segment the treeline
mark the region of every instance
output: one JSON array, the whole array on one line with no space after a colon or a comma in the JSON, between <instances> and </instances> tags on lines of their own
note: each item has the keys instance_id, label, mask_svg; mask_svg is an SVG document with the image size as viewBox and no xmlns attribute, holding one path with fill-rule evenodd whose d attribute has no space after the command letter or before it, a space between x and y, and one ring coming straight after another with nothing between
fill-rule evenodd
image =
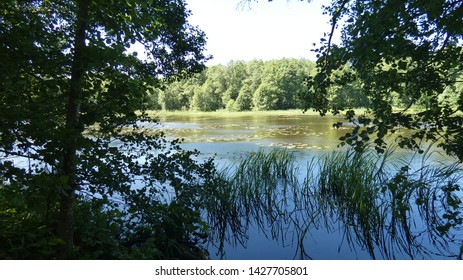
<instances>
[{"instance_id":1,"label":"treeline","mask_svg":"<svg viewBox=\"0 0 463 280\"><path fill-rule=\"evenodd\" d=\"M233 61L226 65L210 66L202 72L187 79L173 81L161 88L153 89L150 101L150 108L157 110L179 110L214 111L223 109L231 111L268 110L280 110L300 108L300 97L307 91L304 81L309 75L313 75L316 70L314 62L303 59L280 59L268 61L255 60L249 62ZM349 105L356 107L365 106L360 99L355 97L357 89L350 85L345 87L337 89L333 96L333 102L354 103Z\"/></svg>"},{"instance_id":2,"label":"treeline","mask_svg":"<svg viewBox=\"0 0 463 280\"><path fill-rule=\"evenodd\" d=\"M233 111L252 111L300 109L307 89L304 83L305 79L316 74L316 64L310 60L300 59L281 59L268 61L256 60L247 62L241 61L232 61L226 65L209 66L202 72L185 79L170 81L161 87L153 88L149 100L149 109L171 111L175 110L210 111L224 110ZM333 108L367 108L370 104L369 98L362 92L360 82L356 80L351 68L346 65L333 73L333 80L349 71L354 78L345 83L339 83L330 87L328 100ZM401 93L391 92L387 98L391 105L400 108L407 107L411 97ZM462 85L458 86L447 87L440 99L444 102L456 103ZM425 95L414 103L414 108L425 108L429 103ZM456 77L462 78L457 71Z\"/></svg>"}]
</instances>

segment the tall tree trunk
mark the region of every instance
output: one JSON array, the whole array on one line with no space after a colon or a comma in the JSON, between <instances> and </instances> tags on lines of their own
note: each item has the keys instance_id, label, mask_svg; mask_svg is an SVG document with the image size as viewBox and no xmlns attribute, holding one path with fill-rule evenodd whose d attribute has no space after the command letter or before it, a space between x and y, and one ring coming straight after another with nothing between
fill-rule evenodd
<instances>
[{"instance_id":1,"label":"tall tree trunk","mask_svg":"<svg viewBox=\"0 0 463 280\"><path fill-rule=\"evenodd\" d=\"M89 4L89 0L77 0L77 18L74 42L73 59L71 67L70 87L66 112L66 130L67 134L64 140L65 146L62 170L63 174L67 179L66 187L62 190L60 200L60 211L57 230L58 237L64 241L63 245L59 246L57 253L58 259L68 259L73 258L74 236L74 215L73 210L75 199L75 191L79 188L76 176L77 154L79 140L82 132L79 126L80 107L82 96L82 79L85 72L86 59L85 56L85 49L86 31L88 27Z\"/></svg>"}]
</instances>

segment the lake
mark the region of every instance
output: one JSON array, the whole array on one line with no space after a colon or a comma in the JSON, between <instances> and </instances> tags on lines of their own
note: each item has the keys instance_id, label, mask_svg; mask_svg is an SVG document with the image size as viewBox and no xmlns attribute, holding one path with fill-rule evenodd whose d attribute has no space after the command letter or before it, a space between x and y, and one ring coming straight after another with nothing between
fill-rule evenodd
<instances>
[{"instance_id":1,"label":"lake","mask_svg":"<svg viewBox=\"0 0 463 280\"><path fill-rule=\"evenodd\" d=\"M434 244L441 241L436 240L436 233L425 236L427 222L411 217L404 223L396 229L382 228L385 232L376 231L373 240L367 241L371 237L365 228L358 229L353 225L346 225L346 221L339 220L338 214L325 213L325 223L314 223L308 226L302 231L297 229L298 225L289 223L288 218L304 222L304 215L278 217L280 230L274 228L274 224L268 225L269 229L251 223L246 232L246 237L239 242L232 240L225 242L223 250L218 250L216 244L209 245L211 258L242 259L375 259L455 259L462 247L462 235L460 228L452 233L451 242L445 241L434 249ZM320 158L338 150L339 138L349 131L349 127L341 129L333 129L333 123L344 120L340 117L329 116L325 117L295 113L277 112L272 114L251 113L198 114L194 113L160 115L160 125L144 124L147 128L160 129L169 137L184 138L184 149L197 149L206 157L213 156L218 167L223 168L240 162L250 152L255 152L261 149L284 148L294 154L296 163L303 171L312 159ZM393 156L401 163L407 162L411 169L421 170L423 166L422 158L405 151L398 150ZM433 150L426 162L446 162L451 160L437 150ZM411 206L406 213L419 212L424 208L417 206ZM307 173L301 172L297 175L302 182ZM393 222L395 228L397 223L388 214L384 215ZM397 238L396 235L402 234L403 238ZM393 237L386 237L392 232Z\"/></svg>"}]
</instances>

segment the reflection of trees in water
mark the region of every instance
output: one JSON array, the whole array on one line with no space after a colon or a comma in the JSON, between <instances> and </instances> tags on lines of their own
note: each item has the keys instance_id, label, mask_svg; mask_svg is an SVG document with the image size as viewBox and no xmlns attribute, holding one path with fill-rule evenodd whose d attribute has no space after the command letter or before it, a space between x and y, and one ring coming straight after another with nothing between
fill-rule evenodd
<instances>
[{"instance_id":1,"label":"reflection of trees in water","mask_svg":"<svg viewBox=\"0 0 463 280\"><path fill-rule=\"evenodd\" d=\"M222 255L225 242L246 244L248 228L252 225L257 226L266 236L284 244L291 243L296 249L294 258L310 259L310 253L306 250L304 242L313 230L322 229L332 232L341 230L343 234L342 244L345 240L352 251L359 247L367 251L372 259L432 258L437 257L460 258L463 247L462 224L463 216L460 212L462 208L461 191L458 183L462 175L461 165L453 164L448 165L440 164L430 165L429 159L424 156L419 168L412 170L409 163L391 161L392 150L381 156L371 153L357 153L352 150L334 153L320 159L314 159L307 165L307 174L303 181L299 178L302 168L295 163L295 155L284 149L275 149L268 152L261 150L243 159L241 163L224 171L224 187L217 190L214 201L210 201L208 216L213 235L211 236Z\"/></svg>"}]
</instances>

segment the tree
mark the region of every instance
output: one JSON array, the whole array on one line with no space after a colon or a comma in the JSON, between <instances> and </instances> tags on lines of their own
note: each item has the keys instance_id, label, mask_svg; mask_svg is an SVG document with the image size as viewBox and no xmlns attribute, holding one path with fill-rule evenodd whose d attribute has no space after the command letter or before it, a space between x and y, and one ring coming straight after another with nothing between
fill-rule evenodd
<instances>
[{"instance_id":1,"label":"tree","mask_svg":"<svg viewBox=\"0 0 463 280\"><path fill-rule=\"evenodd\" d=\"M236 100L238 96L243 83L247 76L246 68L246 64L242 61L231 61L227 66L226 79L226 83L227 87L226 91L222 95L222 102L228 110L233 110L234 106L233 105Z\"/></svg>"},{"instance_id":2,"label":"tree","mask_svg":"<svg viewBox=\"0 0 463 280\"><path fill-rule=\"evenodd\" d=\"M305 110L314 109L323 115L330 111L336 114L343 108L329 100L332 86L348 84L348 82L359 81L364 96L369 99L370 107L367 115L356 116L354 111L349 110L346 116L349 121L358 124L353 133L356 137L349 138L347 142L361 149L369 134L377 134L376 149L381 152L385 147L384 136L400 127L415 130L411 137L402 137L399 142L400 146L420 150L419 143L423 140L438 141L440 146L449 154L463 161L463 118L461 114L463 107L463 92L457 93L456 102L445 102L443 97L450 87L455 89L462 81L458 78L462 72L463 0L440 0L436 1L416 0L373 0L369 1L353 0L332 0L330 5L325 7L325 13L330 16L331 29L321 41L317 50L317 74L310 76L307 82L309 89L302 97ZM354 72L344 72L344 75L332 76L333 72L342 68L347 64ZM341 28L341 44L335 45L332 40L337 28ZM393 105L397 100L406 101L405 106L398 111L393 109ZM410 114L409 109L416 105L423 108L418 114ZM242 0L239 5L246 5L259 0ZM364 126L368 126L367 130L359 130Z\"/></svg>"},{"instance_id":3,"label":"tree","mask_svg":"<svg viewBox=\"0 0 463 280\"><path fill-rule=\"evenodd\" d=\"M191 107L193 110L206 111L215 111L221 109L225 107L222 101L222 95L226 90L226 79L225 75L226 71L225 67L221 65L215 65L217 66L208 67L206 71L206 79L199 90L195 92L192 101Z\"/></svg>"},{"instance_id":4,"label":"tree","mask_svg":"<svg viewBox=\"0 0 463 280\"><path fill-rule=\"evenodd\" d=\"M278 110L278 103L283 95L283 91L278 87L274 83L270 82L269 83L263 82L257 89L254 93L253 98L253 109L258 111L267 110Z\"/></svg>"},{"instance_id":5,"label":"tree","mask_svg":"<svg viewBox=\"0 0 463 280\"><path fill-rule=\"evenodd\" d=\"M299 95L305 90L304 81L306 76L305 67L308 62L303 60L289 59L280 59L265 62L262 70L260 83L258 87L254 92L254 108L257 110L282 110L296 108L300 107L297 101Z\"/></svg>"},{"instance_id":6,"label":"tree","mask_svg":"<svg viewBox=\"0 0 463 280\"><path fill-rule=\"evenodd\" d=\"M250 84L250 80L245 80L233 105L232 109L236 111L249 111L252 109L253 101L252 103L253 96L253 92Z\"/></svg>"},{"instance_id":7,"label":"tree","mask_svg":"<svg viewBox=\"0 0 463 280\"><path fill-rule=\"evenodd\" d=\"M92 217L96 220L102 212L111 217L125 217L108 223L114 225L124 220L131 228L114 233L119 240L133 241L136 232L141 232L142 228L157 225L146 217L165 206L154 199L163 193L158 189L170 181L179 201L167 205L185 205L193 216L197 208L193 202L198 193L191 193L191 197L182 195L201 182L206 185L213 167L196 163L190 159L195 153L182 151L176 142L170 144L159 135L149 136L139 132L138 121L144 119L143 109L149 90L158 80L201 70L206 57L202 54L205 43L204 33L187 23L189 12L181 0L138 1L134 0L113 1L103 0L43 0L25 1L5 0L0 3L0 107L0 174L2 198L0 202L2 219L2 244L11 244L1 248L3 257L70 258L76 257L78 244L87 246L81 235L75 241L76 223L74 212L83 210L80 206L86 203L94 205ZM30 217L26 211L38 218L20 229L7 223L20 216ZM142 60L126 50L136 43L143 45L146 59ZM42 230L29 232L29 237L35 233L39 237L27 239L19 235L35 226ZM112 144L116 138L121 142L119 149ZM136 181L140 187L136 191L132 187ZM123 209L116 196L123 200ZM37 250L37 255L31 255L31 250ZM188 171L181 166L190 165ZM149 150L160 150L154 154Z\"/></svg>"},{"instance_id":8,"label":"tree","mask_svg":"<svg viewBox=\"0 0 463 280\"><path fill-rule=\"evenodd\" d=\"M206 70L182 80L166 80L162 91L151 93L150 98L150 108L155 109L160 106L165 110L176 110L189 108L193 110L206 111L212 111L224 108L233 111L252 110L279 110L300 108L299 96L307 89L303 81L308 75L312 74L316 63L302 59L280 59L280 60L240 62L231 61L227 66L220 65L210 66ZM353 86L349 84L335 92L343 91L344 99L357 99L356 90L348 90ZM253 98L257 91L257 95L254 105ZM154 96L158 97L157 101L153 102ZM264 92L269 95L264 97Z\"/></svg>"},{"instance_id":9,"label":"tree","mask_svg":"<svg viewBox=\"0 0 463 280\"><path fill-rule=\"evenodd\" d=\"M313 108L324 114L330 110L337 114L340 108L328 103L329 89L333 86L356 80L360 81L362 93L369 99L371 114L356 116L352 110L347 113L348 120L358 124L354 132L355 137L347 139L349 143L362 147L364 140L369 139L368 134L374 134L378 137L375 141L377 151L383 151L385 147L384 136L400 127L412 129L414 133L409 137L402 137L399 142L400 146L420 150L419 142L423 140L438 141L440 146L449 154L463 161L463 92L456 93L455 102L446 102L442 97L450 87L458 88L462 81L459 77L463 69L463 51L462 47L463 25L463 1L455 0L441 0L437 1L415 0L404 1L396 0L374 0L370 1L350 0L334 0L324 11L331 16L332 29L322 41L317 51L319 56L317 63L318 73L308 79L309 90L303 98L305 102L305 109ZM341 45L333 45L332 40L333 34L340 23L344 22L341 28L342 40ZM400 110L394 110L391 96L396 96L408 103ZM342 68L346 63L354 70L333 78L332 72ZM409 109L417 105L421 106L421 110L415 114L409 114ZM359 127L367 127L362 131Z\"/></svg>"},{"instance_id":10,"label":"tree","mask_svg":"<svg viewBox=\"0 0 463 280\"><path fill-rule=\"evenodd\" d=\"M329 96L328 98L331 105L329 106L340 108L350 109L355 108L365 108L369 107L369 101L367 97L362 93L360 85L358 80L354 80L347 83L338 82L340 83L330 86L329 92ZM349 74L353 75L352 69L348 65L344 65L344 67L332 72L332 78L336 79L338 76L347 75L343 72L350 72ZM396 97L393 101L395 105L400 106L400 98ZM315 75L313 72L311 75Z\"/></svg>"},{"instance_id":11,"label":"tree","mask_svg":"<svg viewBox=\"0 0 463 280\"><path fill-rule=\"evenodd\" d=\"M189 100L182 94L183 90L183 83L179 81L173 81L164 90L160 92L158 98L158 102L161 106L162 110L180 110L188 104Z\"/></svg>"}]
</instances>

